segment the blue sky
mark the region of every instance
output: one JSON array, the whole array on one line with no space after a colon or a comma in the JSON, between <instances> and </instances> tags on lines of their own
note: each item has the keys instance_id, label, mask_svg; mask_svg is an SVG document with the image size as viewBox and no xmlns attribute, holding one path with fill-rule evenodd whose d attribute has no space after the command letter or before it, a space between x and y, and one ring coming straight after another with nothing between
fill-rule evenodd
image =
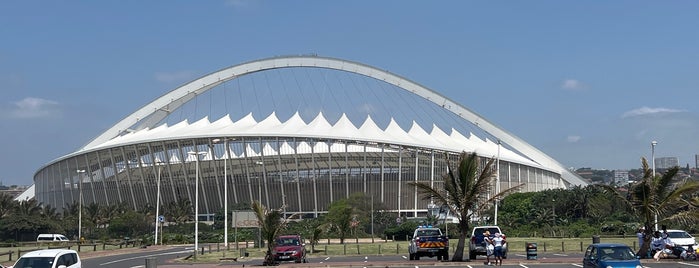
<instances>
[{"instance_id":1,"label":"blue sky","mask_svg":"<svg viewBox=\"0 0 699 268\"><path fill-rule=\"evenodd\" d=\"M185 82L220 69L248 61L280 55L316 54L364 63L409 78L456 101L525 140L567 166L606 169L640 168L640 157L650 158L651 140L657 140L656 157L678 156L683 167L699 153L699 34L699 1L264 1L224 0L218 1L1 1L0 6L0 125L0 181L4 184L31 185L34 172L50 161L75 150L130 113Z\"/></svg>"}]
</instances>

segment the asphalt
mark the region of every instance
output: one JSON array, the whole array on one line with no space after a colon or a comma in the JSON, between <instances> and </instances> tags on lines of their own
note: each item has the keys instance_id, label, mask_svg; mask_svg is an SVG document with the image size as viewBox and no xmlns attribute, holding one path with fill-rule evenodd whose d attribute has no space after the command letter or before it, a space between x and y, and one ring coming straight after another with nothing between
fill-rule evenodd
<instances>
[{"instance_id":1,"label":"asphalt","mask_svg":"<svg viewBox=\"0 0 699 268\"><path fill-rule=\"evenodd\" d=\"M378 267L404 266L418 263L411 263L408 261L387 261L385 262L379 262L363 263L359 264L355 262L335 262L331 264L327 263L282 263L279 267ZM216 263L159 263L157 267L174 268L185 268L198 267L207 268L214 267L237 266L242 267L249 266L261 266L262 258L257 258L243 259L236 261L223 261ZM141 252L154 252L164 250L169 248L169 246L150 246L146 248L128 248L116 250L102 251L84 251L80 252L81 258L86 259L97 257L127 254ZM503 261L506 264L525 264L558 263L580 263L581 259L578 257L559 256L561 257L551 258L540 257L534 260L529 260L524 257L509 258ZM483 264L484 259L480 258L478 260L458 262L445 261L425 262L419 262L420 266L457 266L462 267L466 265L478 265ZM652 259L642 259L641 263L655 263L656 261ZM672 262L677 261L677 259L662 259L661 262Z\"/></svg>"}]
</instances>

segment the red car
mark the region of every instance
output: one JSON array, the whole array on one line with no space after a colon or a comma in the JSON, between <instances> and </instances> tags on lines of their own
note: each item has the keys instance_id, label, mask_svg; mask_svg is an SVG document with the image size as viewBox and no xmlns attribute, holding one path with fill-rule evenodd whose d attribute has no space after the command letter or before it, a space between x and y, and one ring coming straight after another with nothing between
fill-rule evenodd
<instances>
[{"instance_id":1,"label":"red car","mask_svg":"<svg viewBox=\"0 0 699 268\"><path fill-rule=\"evenodd\" d=\"M272 254L273 254L275 261L293 261L297 263L306 263L306 252L304 240L302 239L300 235L284 235L276 238Z\"/></svg>"}]
</instances>

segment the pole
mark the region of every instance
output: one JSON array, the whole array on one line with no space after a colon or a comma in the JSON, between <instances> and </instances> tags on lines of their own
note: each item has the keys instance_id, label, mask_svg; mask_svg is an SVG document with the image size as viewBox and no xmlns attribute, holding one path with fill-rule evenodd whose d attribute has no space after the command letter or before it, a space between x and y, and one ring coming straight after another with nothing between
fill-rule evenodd
<instances>
[{"instance_id":1,"label":"pole","mask_svg":"<svg viewBox=\"0 0 699 268\"><path fill-rule=\"evenodd\" d=\"M158 161L155 163L160 166L158 166L157 183L157 194L156 203L155 224L155 231L154 244L157 245L158 243L158 235L159 215L160 195L161 170L162 168L159 164L161 163Z\"/></svg>"},{"instance_id":2,"label":"pole","mask_svg":"<svg viewBox=\"0 0 699 268\"><path fill-rule=\"evenodd\" d=\"M85 172L85 170L77 170L79 183L78 182L79 194L79 214L78 225L79 223L78 232L78 241L81 242L82 240L81 229L82 231L82 205L83 201L82 188L82 181L81 174Z\"/></svg>"},{"instance_id":3,"label":"pole","mask_svg":"<svg viewBox=\"0 0 699 268\"><path fill-rule=\"evenodd\" d=\"M655 158L654 149L658 142L654 140L654 141L651 142L652 156L652 177L654 181L655 179L656 174L655 171ZM657 211L654 216L655 228L656 232L658 229L658 216Z\"/></svg>"},{"instance_id":4,"label":"pole","mask_svg":"<svg viewBox=\"0 0 699 268\"><path fill-rule=\"evenodd\" d=\"M195 234L194 255L194 259L197 260L198 246L198 221L199 197L198 199L199 193L199 156L207 154L205 152L188 152L189 155L193 155L196 157L195 164Z\"/></svg>"},{"instance_id":5,"label":"pole","mask_svg":"<svg viewBox=\"0 0 699 268\"><path fill-rule=\"evenodd\" d=\"M226 250L230 249L229 248L228 239L228 193L227 180L228 182L227 175L227 163L229 158L230 158L227 140L224 141L225 151L226 156L224 159L224 243L226 246ZM225 256L225 252L224 250L224 254Z\"/></svg>"},{"instance_id":6,"label":"pole","mask_svg":"<svg viewBox=\"0 0 699 268\"><path fill-rule=\"evenodd\" d=\"M499 170L500 164L499 166L500 154L501 142L498 138L497 145L498 145L497 149L496 170L496 196L500 191L499 187L500 183L500 174ZM497 197L495 201L494 214L494 224L496 225L498 224L497 219L498 221L498 199Z\"/></svg>"}]
</instances>

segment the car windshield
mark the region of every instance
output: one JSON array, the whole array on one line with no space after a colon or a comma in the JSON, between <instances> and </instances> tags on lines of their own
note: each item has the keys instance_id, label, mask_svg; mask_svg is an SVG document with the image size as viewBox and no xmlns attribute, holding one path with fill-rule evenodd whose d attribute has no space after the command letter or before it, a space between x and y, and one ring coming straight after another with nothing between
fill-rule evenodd
<instances>
[{"instance_id":1,"label":"car windshield","mask_svg":"<svg viewBox=\"0 0 699 268\"><path fill-rule=\"evenodd\" d=\"M440 231L435 229L424 229L422 230L418 230L418 236L436 236L440 235Z\"/></svg>"},{"instance_id":2,"label":"car windshield","mask_svg":"<svg viewBox=\"0 0 699 268\"><path fill-rule=\"evenodd\" d=\"M277 239L276 240L276 244L280 246L296 246L301 244L297 238L279 238Z\"/></svg>"},{"instance_id":3,"label":"car windshield","mask_svg":"<svg viewBox=\"0 0 699 268\"><path fill-rule=\"evenodd\" d=\"M16 268L51 268L53 263L54 259L53 257L23 257L22 259L21 257L13 267Z\"/></svg>"},{"instance_id":4,"label":"car windshield","mask_svg":"<svg viewBox=\"0 0 699 268\"><path fill-rule=\"evenodd\" d=\"M626 247L610 247L606 248L599 248L600 260L631 260L635 259L635 255L630 248Z\"/></svg>"},{"instance_id":5,"label":"car windshield","mask_svg":"<svg viewBox=\"0 0 699 268\"><path fill-rule=\"evenodd\" d=\"M668 237L673 238L691 238L691 237L687 232L683 231L668 231Z\"/></svg>"}]
</instances>

